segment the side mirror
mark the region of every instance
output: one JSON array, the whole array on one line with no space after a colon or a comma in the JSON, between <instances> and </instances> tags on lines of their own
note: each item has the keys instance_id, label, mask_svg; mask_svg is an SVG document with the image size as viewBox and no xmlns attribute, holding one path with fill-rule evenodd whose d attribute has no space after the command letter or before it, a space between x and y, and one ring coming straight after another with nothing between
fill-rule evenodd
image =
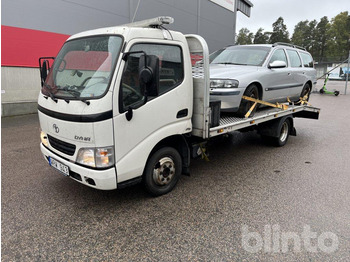
<instances>
[{"instance_id":1,"label":"side mirror","mask_svg":"<svg viewBox=\"0 0 350 262\"><path fill-rule=\"evenodd\" d=\"M145 91L145 96L158 96L159 92L159 59L157 56L153 55L142 55L140 56L139 65L139 80L141 88Z\"/></svg>"},{"instance_id":2,"label":"side mirror","mask_svg":"<svg viewBox=\"0 0 350 262\"><path fill-rule=\"evenodd\" d=\"M41 70L40 68L41 82L42 87L43 85L43 84L45 81L47 77L48 73L47 70L48 72L48 66L49 68L48 61L46 60L44 60L42 66Z\"/></svg>"},{"instance_id":3,"label":"side mirror","mask_svg":"<svg viewBox=\"0 0 350 262\"><path fill-rule=\"evenodd\" d=\"M285 61L281 61L278 60L274 61L268 65L269 70L270 69L283 68L287 67L287 65Z\"/></svg>"},{"instance_id":4,"label":"side mirror","mask_svg":"<svg viewBox=\"0 0 350 262\"><path fill-rule=\"evenodd\" d=\"M44 82L45 82L48 75L48 71L50 70L50 65L49 60L53 60L56 58L54 57L43 57L39 58L39 66L41 82L41 86L43 86Z\"/></svg>"}]
</instances>

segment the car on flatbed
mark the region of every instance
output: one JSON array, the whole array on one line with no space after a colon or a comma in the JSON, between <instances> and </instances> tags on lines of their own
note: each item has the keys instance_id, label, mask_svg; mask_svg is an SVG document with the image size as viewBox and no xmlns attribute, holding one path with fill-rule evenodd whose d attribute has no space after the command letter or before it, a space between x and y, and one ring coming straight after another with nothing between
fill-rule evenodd
<instances>
[{"instance_id":1,"label":"car on flatbed","mask_svg":"<svg viewBox=\"0 0 350 262\"><path fill-rule=\"evenodd\" d=\"M240 116L244 116L251 106L253 102L249 102L242 99L243 95L273 103L278 102L287 102L287 98L296 103L307 94L307 101L313 87L316 83L316 72L311 54L301 47L284 43L276 43L267 45L239 45L227 47L211 56L212 60L210 66L210 95L212 100L221 100L221 111L228 112L233 112Z\"/></svg>"}]
</instances>

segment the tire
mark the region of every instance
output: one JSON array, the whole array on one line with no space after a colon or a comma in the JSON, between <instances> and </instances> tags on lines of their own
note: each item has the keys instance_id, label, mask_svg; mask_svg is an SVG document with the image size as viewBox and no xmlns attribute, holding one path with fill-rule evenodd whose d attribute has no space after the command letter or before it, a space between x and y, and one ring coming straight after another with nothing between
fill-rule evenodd
<instances>
[{"instance_id":1,"label":"tire","mask_svg":"<svg viewBox=\"0 0 350 262\"><path fill-rule=\"evenodd\" d=\"M311 88L309 84L307 82L303 88L302 93L301 91L300 97L305 97L303 96L308 95L307 100L308 102L310 97L311 92ZM301 103L299 99L298 102L297 100L294 104L296 105L300 105Z\"/></svg>"},{"instance_id":2,"label":"tire","mask_svg":"<svg viewBox=\"0 0 350 262\"><path fill-rule=\"evenodd\" d=\"M246 114L254 103L254 102L243 100L245 99L242 99L238 110L236 113L237 116L241 117L245 117ZM258 88L255 84L251 84L253 85L248 86L245 91L243 95L257 99L259 99L259 93ZM258 104L251 113L250 116L250 117L254 116L256 110L258 106Z\"/></svg>"},{"instance_id":3,"label":"tire","mask_svg":"<svg viewBox=\"0 0 350 262\"><path fill-rule=\"evenodd\" d=\"M148 161L145 170L144 177L144 184L146 189L150 194L154 196L158 196L166 194L170 192L174 188L178 181L180 177L182 170L182 160L180 155L177 150L171 147L163 147L154 153Z\"/></svg>"},{"instance_id":4,"label":"tire","mask_svg":"<svg viewBox=\"0 0 350 262\"><path fill-rule=\"evenodd\" d=\"M291 127L291 123L289 119L285 119L279 127L278 134L280 135L277 137L271 137L271 141L273 145L277 147L281 147L285 145L287 143L290 133Z\"/></svg>"}]
</instances>

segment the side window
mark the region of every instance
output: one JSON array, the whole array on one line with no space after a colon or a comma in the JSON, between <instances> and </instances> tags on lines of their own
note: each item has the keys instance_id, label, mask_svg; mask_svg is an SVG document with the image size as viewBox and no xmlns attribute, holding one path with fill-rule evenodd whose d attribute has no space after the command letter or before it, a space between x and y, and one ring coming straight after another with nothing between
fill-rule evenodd
<instances>
[{"instance_id":1,"label":"side window","mask_svg":"<svg viewBox=\"0 0 350 262\"><path fill-rule=\"evenodd\" d=\"M142 105L145 98L144 94L144 90L142 90L139 81L139 66L140 54L130 54L125 66L121 82L120 95L120 112L126 111L129 107L136 108Z\"/></svg>"},{"instance_id":2,"label":"side window","mask_svg":"<svg viewBox=\"0 0 350 262\"><path fill-rule=\"evenodd\" d=\"M283 49L277 49L272 56L270 60L270 64L271 63L275 61L282 61L286 62L287 66L288 64L287 60L286 55Z\"/></svg>"},{"instance_id":3,"label":"side window","mask_svg":"<svg viewBox=\"0 0 350 262\"><path fill-rule=\"evenodd\" d=\"M291 65L291 67L302 67L302 64L299 56L297 52L298 51L292 50L287 50L287 51Z\"/></svg>"},{"instance_id":4,"label":"side window","mask_svg":"<svg viewBox=\"0 0 350 262\"><path fill-rule=\"evenodd\" d=\"M313 68L314 64L313 66L313 59L310 54L306 53L300 52L300 55L303 61L303 66L305 67L309 67Z\"/></svg>"},{"instance_id":5,"label":"side window","mask_svg":"<svg viewBox=\"0 0 350 262\"><path fill-rule=\"evenodd\" d=\"M160 78L159 89L159 96L169 91L179 85L183 81L184 75L184 69L182 55L182 50L179 46L160 44L143 43L141 44L136 44L131 48L130 52L143 51L148 55L155 55L159 57L160 69L159 74ZM139 59L142 54L140 53L130 55L127 61L122 78L121 89L121 111L125 111L130 107L136 108L142 105L145 98L144 95L144 90L141 90L139 83L139 77L138 73ZM154 99L154 97L149 97L148 100Z\"/></svg>"}]
</instances>

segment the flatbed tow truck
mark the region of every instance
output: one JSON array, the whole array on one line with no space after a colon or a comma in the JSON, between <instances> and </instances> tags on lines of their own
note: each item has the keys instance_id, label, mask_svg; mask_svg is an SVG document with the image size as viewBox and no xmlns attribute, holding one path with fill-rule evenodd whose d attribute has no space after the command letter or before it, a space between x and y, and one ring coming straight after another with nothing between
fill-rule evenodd
<instances>
[{"instance_id":1,"label":"flatbed tow truck","mask_svg":"<svg viewBox=\"0 0 350 262\"><path fill-rule=\"evenodd\" d=\"M173 19L169 17L159 17L130 24L115 27L98 29L71 36L66 42L50 67L49 58L39 58L42 86L38 101L38 111L41 129L41 150L45 160L54 168L63 174L85 185L102 190L111 190L142 182L151 194L157 196L170 192L175 186L181 174L189 174L190 160L205 155L205 146L207 141L214 137L235 131L256 130L264 137L269 139L277 146L284 146L290 135L296 135L293 119L297 117L317 119L321 109L310 106L303 97L299 106L292 103L257 110L254 115L247 114L245 118L239 118L228 114L224 115L220 113L220 101L210 101L209 51L206 41L199 35L184 35L179 32L167 30L164 25L172 23ZM264 101L253 101L254 106Z\"/></svg>"}]
</instances>

